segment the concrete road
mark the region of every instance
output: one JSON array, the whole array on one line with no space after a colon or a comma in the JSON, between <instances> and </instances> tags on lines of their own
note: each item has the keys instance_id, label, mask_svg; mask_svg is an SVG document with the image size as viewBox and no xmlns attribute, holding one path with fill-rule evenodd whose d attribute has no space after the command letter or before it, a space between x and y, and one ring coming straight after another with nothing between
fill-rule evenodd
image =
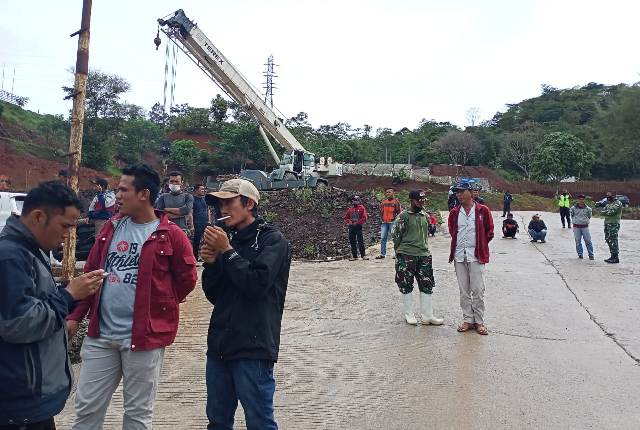
<instances>
[{"instance_id":1,"label":"concrete road","mask_svg":"<svg viewBox=\"0 0 640 430\"><path fill-rule=\"evenodd\" d=\"M596 261L577 260L572 232L561 228L558 214L543 214L549 229L547 244L530 244L526 233L515 240L496 239L491 243L492 259L486 274L487 323L491 335L483 337L473 332L461 334L454 330L461 318L458 289L452 266L447 263L449 239L444 233L431 240L437 287L434 291L435 313L446 318L444 327L414 327L403 323L400 294L393 282L393 260L294 264L285 310L280 360L277 365L276 418L283 429L640 429L640 336L634 324L640 308L640 244L640 221L623 221L620 237L622 264L611 266L602 261L607 255L601 220L594 220L591 228L596 250ZM156 406L155 429L206 429L204 371L206 332L211 308L198 288L183 307L181 328L176 343L167 350ZM105 428L121 428L122 400L119 388L109 410ZM57 421L60 428L68 428L74 411L72 400ZM516 213L523 233L531 213ZM237 414L237 428L245 428L240 407ZM497 228L502 220L495 214Z\"/></svg>"}]
</instances>

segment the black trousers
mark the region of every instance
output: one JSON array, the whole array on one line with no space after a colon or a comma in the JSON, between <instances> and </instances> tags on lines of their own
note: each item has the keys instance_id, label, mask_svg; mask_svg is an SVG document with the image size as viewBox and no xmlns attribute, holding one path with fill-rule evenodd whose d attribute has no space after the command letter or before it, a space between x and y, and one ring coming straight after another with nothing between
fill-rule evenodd
<instances>
[{"instance_id":1,"label":"black trousers","mask_svg":"<svg viewBox=\"0 0 640 430\"><path fill-rule=\"evenodd\" d=\"M506 201L503 205L503 217L507 215L506 214L510 213L510 203L506 203Z\"/></svg>"},{"instance_id":2,"label":"black trousers","mask_svg":"<svg viewBox=\"0 0 640 430\"><path fill-rule=\"evenodd\" d=\"M363 230L362 225L358 225L354 226L349 226L349 241L351 246L351 250L353 258L358 258L357 250L361 251L360 252L360 256L363 257L365 256L365 249L363 237Z\"/></svg>"},{"instance_id":3,"label":"black trousers","mask_svg":"<svg viewBox=\"0 0 640 430\"><path fill-rule=\"evenodd\" d=\"M56 430L55 422L53 417L47 420L34 423L24 424L8 424L0 425L0 430Z\"/></svg>"},{"instance_id":4,"label":"black trousers","mask_svg":"<svg viewBox=\"0 0 640 430\"><path fill-rule=\"evenodd\" d=\"M207 224L195 224L194 227L193 248L193 252L196 259L197 260L199 256L199 251L200 243L203 237Z\"/></svg>"},{"instance_id":5,"label":"black trousers","mask_svg":"<svg viewBox=\"0 0 640 430\"><path fill-rule=\"evenodd\" d=\"M517 230L516 228L503 228L503 233L504 237L515 237Z\"/></svg>"},{"instance_id":6,"label":"black trousers","mask_svg":"<svg viewBox=\"0 0 640 430\"><path fill-rule=\"evenodd\" d=\"M571 208L564 207L560 207L560 213L561 221L564 228L565 224L565 217L569 228L571 228L570 209Z\"/></svg>"}]
</instances>

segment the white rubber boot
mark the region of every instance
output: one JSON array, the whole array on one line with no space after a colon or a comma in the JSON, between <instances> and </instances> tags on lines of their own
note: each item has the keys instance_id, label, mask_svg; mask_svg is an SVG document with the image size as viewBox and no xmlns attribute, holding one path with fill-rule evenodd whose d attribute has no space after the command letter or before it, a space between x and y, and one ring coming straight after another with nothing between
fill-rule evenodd
<instances>
[{"instance_id":1,"label":"white rubber boot","mask_svg":"<svg viewBox=\"0 0 640 430\"><path fill-rule=\"evenodd\" d=\"M435 317L433 314L432 305L432 295L420 292L420 324L427 325L441 325L444 323L444 319Z\"/></svg>"},{"instance_id":2,"label":"white rubber boot","mask_svg":"<svg viewBox=\"0 0 640 430\"><path fill-rule=\"evenodd\" d=\"M410 293L408 294L403 294L404 306L404 316L407 323L413 325L417 325L418 323L413 310L413 301Z\"/></svg>"}]
</instances>

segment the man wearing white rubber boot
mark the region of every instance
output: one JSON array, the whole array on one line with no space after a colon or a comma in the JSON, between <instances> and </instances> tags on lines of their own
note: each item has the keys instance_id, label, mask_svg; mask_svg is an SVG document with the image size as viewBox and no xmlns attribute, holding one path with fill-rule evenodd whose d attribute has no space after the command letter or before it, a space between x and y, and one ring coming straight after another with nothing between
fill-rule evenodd
<instances>
[{"instance_id":1,"label":"man wearing white rubber boot","mask_svg":"<svg viewBox=\"0 0 640 430\"><path fill-rule=\"evenodd\" d=\"M400 214L393 235L393 241L396 254L396 262L395 266L396 272L395 280L404 299L404 316L407 323L412 324L439 325L443 324L444 320L433 315L432 304L432 290L435 285L433 273L432 258L427 242L429 225L429 215L422 209L426 198L426 193L422 190L413 190L408 194L411 201L411 207ZM414 277L417 282L420 293L420 314L418 320L414 313L411 293L413 289Z\"/></svg>"}]
</instances>

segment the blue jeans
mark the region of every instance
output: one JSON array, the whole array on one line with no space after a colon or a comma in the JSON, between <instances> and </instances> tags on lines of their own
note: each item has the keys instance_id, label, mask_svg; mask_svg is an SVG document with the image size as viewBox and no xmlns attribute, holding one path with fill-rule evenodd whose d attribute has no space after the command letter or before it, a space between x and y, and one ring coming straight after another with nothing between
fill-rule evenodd
<instances>
[{"instance_id":1,"label":"blue jeans","mask_svg":"<svg viewBox=\"0 0 640 430\"><path fill-rule=\"evenodd\" d=\"M394 224L394 222L387 223L383 222L381 225L381 249L380 253L382 256L386 256L387 244L388 238L390 233L393 228Z\"/></svg>"},{"instance_id":2,"label":"blue jeans","mask_svg":"<svg viewBox=\"0 0 640 430\"><path fill-rule=\"evenodd\" d=\"M547 234L547 230L545 229L539 232L537 232L531 229L529 229L529 233L532 239L535 240L545 240L546 234Z\"/></svg>"},{"instance_id":3,"label":"blue jeans","mask_svg":"<svg viewBox=\"0 0 640 430\"><path fill-rule=\"evenodd\" d=\"M216 357L207 356L206 371L207 399L206 411L209 422L207 429L224 430L233 430L234 418L239 400L244 410L247 430L277 430L277 425L274 418L273 399L275 391L275 381L273 375L273 362L268 360L242 359L224 361Z\"/></svg>"},{"instance_id":4,"label":"blue jeans","mask_svg":"<svg viewBox=\"0 0 640 430\"><path fill-rule=\"evenodd\" d=\"M580 228L576 228L575 225L573 229L576 245L576 250L578 255L582 257L583 253L582 238L584 240L587 250L589 256L593 256L594 254L590 231L588 227Z\"/></svg>"}]
</instances>

